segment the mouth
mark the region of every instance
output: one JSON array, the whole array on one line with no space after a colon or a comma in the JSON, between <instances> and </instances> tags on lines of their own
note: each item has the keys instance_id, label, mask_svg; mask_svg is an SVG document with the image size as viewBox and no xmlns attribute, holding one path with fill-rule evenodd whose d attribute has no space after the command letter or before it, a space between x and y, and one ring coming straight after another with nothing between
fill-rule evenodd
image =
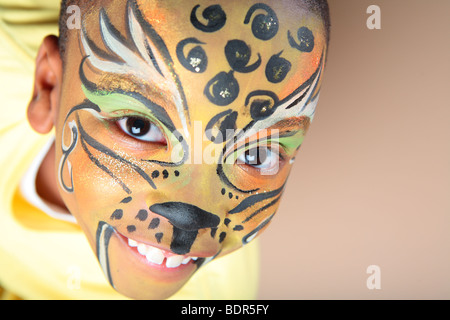
<instances>
[{"instance_id":1,"label":"mouth","mask_svg":"<svg viewBox=\"0 0 450 320\"><path fill-rule=\"evenodd\" d=\"M142 274L153 279L159 279L159 281L177 281L187 278L201 266L212 260L215 256L207 257L203 257L187 255L180 255L164 249L126 237L106 222L100 222L97 231L97 256L103 271L107 277L111 285L115 287L113 280L112 271L117 269L117 267L111 268L110 264L111 260L111 254L115 256L115 264L127 266L122 270L141 270ZM110 248L113 242L116 249ZM114 238L119 241L110 241ZM116 257L122 256L120 259Z\"/></svg>"},{"instance_id":2,"label":"mouth","mask_svg":"<svg viewBox=\"0 0 450 320\"><path fill-rule=\"evenodd\" d=\"M144 257L149 263L158 265L163 267L170 268L179 268L180 266L189 264L191 261L193 262L198 260L198 257L182 255L177 255L165 250L143 243L137 241L129 238L127 238L127 242L129 247L133 250L135 249L137 253Z\"/></svg>"},{"instance_id":3,"label":"mouth","mask_svg":"<svg viewBox=\"0 0 450 320\"><path fill-rule=\"evenodd\" d=\"M203 257L200 253L196 256L175 254L174 252L162 249L150 244L141 242L124 236L113 227L104 221L100 221L96 233L96 247L97 257L103 272L112 287L121 293L130 297L150 299L168 297L182 287L188 280L200 267L215 257Z\"/></svg>"}]
</instances>

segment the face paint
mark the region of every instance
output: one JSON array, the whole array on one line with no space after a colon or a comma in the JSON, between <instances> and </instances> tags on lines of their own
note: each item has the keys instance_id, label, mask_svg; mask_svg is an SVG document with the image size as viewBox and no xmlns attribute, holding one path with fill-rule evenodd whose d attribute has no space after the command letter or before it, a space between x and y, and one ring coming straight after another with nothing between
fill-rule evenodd
<instances>
[{"instance_id":1,"label":"face paint","mask_svg":"<svg viewBox=\"0 0 450 320\"><path fill-rule=\"evenodd\" d=\"M286 8L286 4L251 4L233 0L219 5L210 5L205 1L130 1L111 1L101 6L94 6L87 11L82 29L72 34L71 43L79 49L68 52L60 117L56 127L59 163L60 191L67 206L87 235L108 280L117 291L134 298L166 298L180 289L203 263L235 250L251 241L269 225L278 207L293 160L314 115L325 61L326 45L323 25L320 19L299 7ZM211 161L192 162L199 153L203 158L210 150Z\"/></svg>"}]
</instances>

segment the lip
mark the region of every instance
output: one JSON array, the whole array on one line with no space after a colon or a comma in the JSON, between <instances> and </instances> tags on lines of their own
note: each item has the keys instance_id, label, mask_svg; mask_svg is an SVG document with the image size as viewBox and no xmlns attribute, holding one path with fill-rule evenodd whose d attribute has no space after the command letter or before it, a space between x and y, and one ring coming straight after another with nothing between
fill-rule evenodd
<instances>
[{"instance_id":1,"label":"lip","mask_svg":"<svg viewBox=\"0 0 450 320\"><path fill-rule=\"evenodd\" d=\"M187 281L198 268L198 267L205 259L190 260L187 264L181 264L177 267L167 267L166 263L162 264L153 263L149 261L142 255L138 252L136 247L130 247L128 244L128 238L119 233L114 227L105 222L100 222L97 233L97 256L104 273L113 287L119 282L136 282L145 283L148 281L159 283L171 283ZM166 251L167 257L174 256L173 253ZM130 277L137 279L132 281Z\"/></svg>"},{"instance_id":2,"label":"lip","mask_svg":"<svg viewBox=\"0 0 450 320\"><path fill-rule=\"evenodd\" d=\"M172 256L177 256L179 255L175 253L159 244L149 242L140 238L130 238L125 236L113 227L117 235L121 237L124 242L127 243L131 240L140 243L144 244L151 247L156 248L164 252L164 255L166 258ZM184 257L188 257L201 259L205 259L208 260L216 255L209 251L195 252L185 255L182 256Z\"/></svg>"},{"instance_id":3,"label":"lip","mask_svg":"<svg viewBox=\"0 0 450 320\"><path fill-rule=\"evenodd\" d=\"M189 264L194 263L199 259L195 256L181 255L177 255L170 251L168 251L146 243L137 241L133 239L124 236L119 233L117 234L122 238L123 242L127 244L129 249L134 253L138 255L140 259L145 258L144 262L153 268L156 268L162 270L166 270L166 272L176 271L176 269L183 268Z\"/></svg>"},{"instance_id":4,"label":"lip","mask_svg":"<svg viewBox=\"0 0 450 320\"><path fill-rule=\"evenodd\" d=\"M101 222L97 233L102 234L99 230L103 229L108 230L110 240L106 240L106 265L100 258L100 254L98 257L103 270L114 287L113 279L116 277L110 272L116 270L133 270L133 274L145 281L146 278L153 281L168 283L184 281L187 281L200 266L205 264L212 260L215 256L205 256L204 254L194 255L195 253L188 255L178 255L169 250L164 249L159 246L135 240L127 237L120 233L112 226L105 222ZM164 260L162 263L155 263L147 259L147 257L138 251L138 246L128 244L130 241L140 243L163 252ZM169 259L177 260L182 256L181 263L178 261L173 264L168 266ZM189 258L189 261L182 261ZM97 249L99 250L99 243ZM110 261L113 261L111 265Z\"/></svg>"}]
</instances>

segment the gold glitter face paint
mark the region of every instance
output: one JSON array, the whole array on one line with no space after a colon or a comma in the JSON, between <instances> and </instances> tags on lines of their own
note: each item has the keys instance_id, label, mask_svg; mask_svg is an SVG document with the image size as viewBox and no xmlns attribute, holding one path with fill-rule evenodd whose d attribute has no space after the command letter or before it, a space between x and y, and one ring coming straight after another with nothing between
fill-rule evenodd
<instances>
[{"instance_id":1,"label":"gold glitter face paint","mask_svg":"<svg viewBox=\"0 0 450 320\"><path fill-rule=\"evenodd\" d=\"M179 290L202 264L233 251L250 242L268 226L278 207L293 160L314 115L326 56L326 38L323 21L297 2L254 2L231 1L213 5L206 1L131 1L111 1L89 6L81 29L71 35L70 43L78 48L67 53L62 105L56 130L59 164L60 191L67 206L83 228L108 280L117 291L134 298L165 298Z\"/></svg>"}]
</instances>

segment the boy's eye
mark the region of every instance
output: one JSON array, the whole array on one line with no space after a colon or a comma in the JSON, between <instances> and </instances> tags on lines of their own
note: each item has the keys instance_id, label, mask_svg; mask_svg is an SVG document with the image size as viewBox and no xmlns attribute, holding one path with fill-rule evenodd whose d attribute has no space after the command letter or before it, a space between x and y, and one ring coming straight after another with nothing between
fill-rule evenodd
<instances>
[{"instance_id":1,"label":"boy's eye","mask_svg":"<svg viewBox=\"0 0 450 320\"><path fill-rule=\"evenodd\" d=\"M151 122L145 119L137 117L126 117L116 121L121 130L128 135L136 139L144 141L151 142L165 143L165 139L163 134L157 126Z\"/></svg>"},{"instance_id":2,"label":"boy's eye","mask_svg":"<svg viewBox=\"0 0 450 320\"><path fill-rule=\"evenodd\" d=\"M258 169L270 170L279 165L279 155L272 151L266 147L254 147L242 153L237 159L238 163L243 163L249 165Z\"/></svg>"}]
</instances>

